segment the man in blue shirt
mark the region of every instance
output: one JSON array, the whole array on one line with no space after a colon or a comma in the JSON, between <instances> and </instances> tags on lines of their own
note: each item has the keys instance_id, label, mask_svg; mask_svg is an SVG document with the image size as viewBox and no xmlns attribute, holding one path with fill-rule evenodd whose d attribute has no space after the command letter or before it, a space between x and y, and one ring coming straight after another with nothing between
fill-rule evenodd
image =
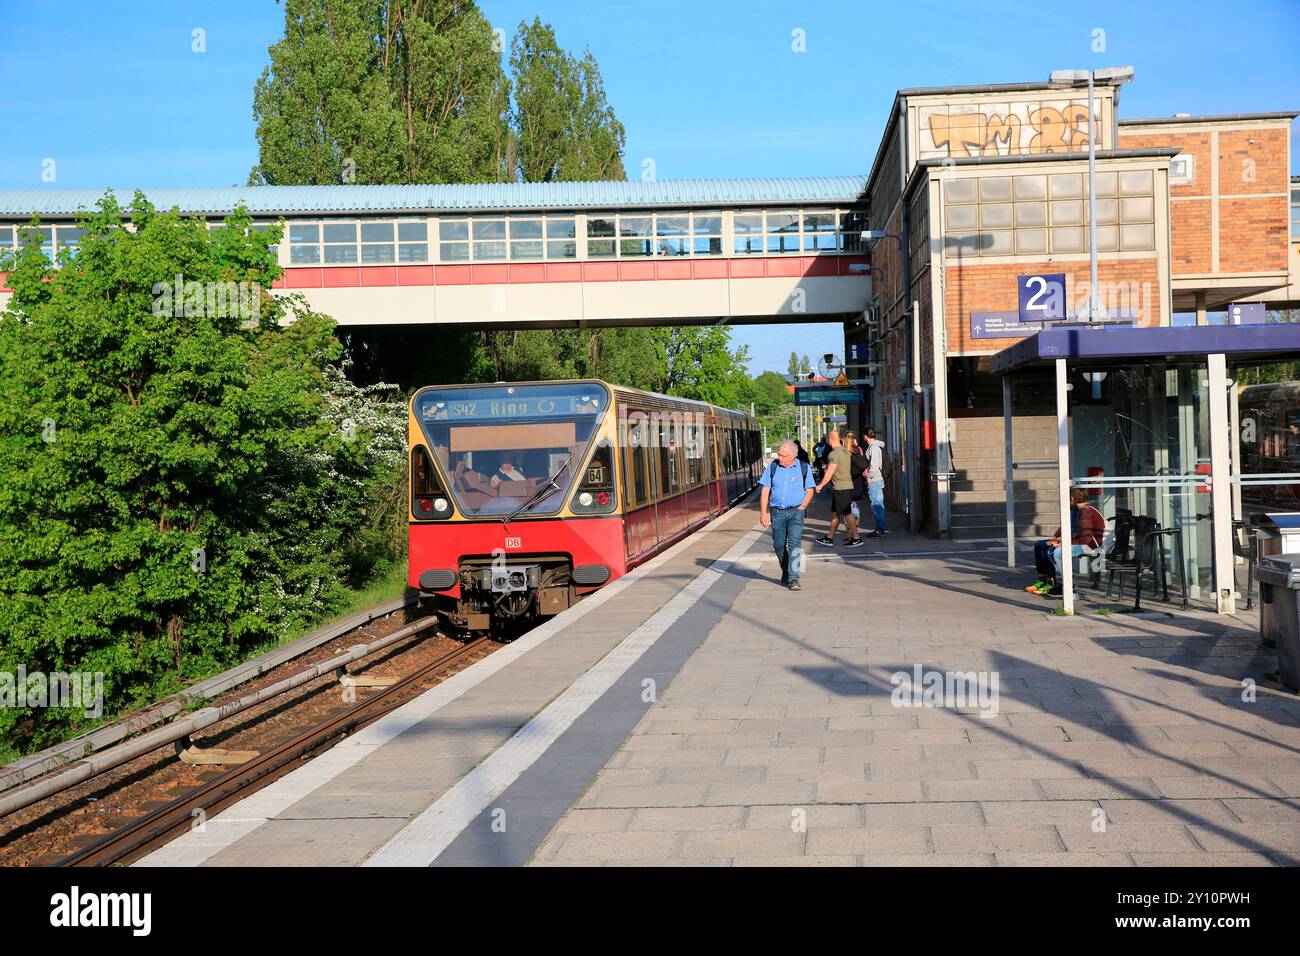
<instances>
[{"instance_id":1,"label":"man in blue shirt","mask_svg":"<svg viewBox=\"0 0 1300 956\"><path fill-rule=\"evenodd\" d=\"M773 543L782 571L782 584L793 590L801 590L799 579L802 562L801 541L806 509L813 496L816 484L807 463L796 460L797 453L793 442L785 441L779 446L777 460L765 468L760 478L760 519L762 526L772 528Z\"/></svg>"}]
</instances>

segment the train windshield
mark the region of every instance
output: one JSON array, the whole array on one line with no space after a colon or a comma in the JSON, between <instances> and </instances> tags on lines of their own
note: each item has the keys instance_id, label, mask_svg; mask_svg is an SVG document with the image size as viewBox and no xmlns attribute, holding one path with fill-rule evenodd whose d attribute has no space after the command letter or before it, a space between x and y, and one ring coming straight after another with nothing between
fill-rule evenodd
<instances>
[{"instance_id":1,"label":"train windshield","mask_svg":"<svg viewBox=\"0 0 1300 956\"><path fill-rule=\"evenodd\" d=\"M467 386L425 389L416 395L414 412L450 486L462 514L468 517L506 517L524 509L521 516L553 514L561 508L610 400L606 387L597 383L577 382L552 384Z\"/></svg>"}]
</instances>

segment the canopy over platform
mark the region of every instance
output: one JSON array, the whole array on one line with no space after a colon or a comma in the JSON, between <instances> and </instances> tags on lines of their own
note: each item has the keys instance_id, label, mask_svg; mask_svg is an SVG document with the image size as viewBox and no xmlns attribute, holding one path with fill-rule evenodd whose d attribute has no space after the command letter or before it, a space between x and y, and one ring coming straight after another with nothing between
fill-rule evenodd
<instances>
[{"instance_id":1,"label":"canopy over platform","mask_svg":"<svg viewBox=\"0 0 1300 956\"><path fill-rule=\"evenodd\" d=\"M1202 360L1210 354L1223 354L1238 364L1253 362L1276 362L1285 358L1279 352L1300 352L1300 324L1263 324L1259 325L1132 328L1120 327L1059 326L1041 331L999 352L990 359L990 369L996 374L1012 373L1033 367L1047 368L1056 359L1091 365L1130 364L1141 359L1159 359L1169 362L1198 358Z\"/></svg>"},{"instance_id":2,"label":"canopy over platform","mask_svg":"<svg viewBox=\"0 0 1300 956\"><path fill-rule=\"evenodd\" d=\"M1294 502L1300 482L1300 407L1252 409L1243 429L1238 368L1300 360L1300 324L1136 328L1071 324L1044 329L993 355L989 368L1003 379L1008 566L1016 566L1016 474L1039 470L1057 470L1060 526L1067 536L1072 525L1070 490L1082 490L1107 521L1107 537L1098 548L1087 547L1085 568L1099 581L1101 574L1133 575L1139 583L1146 571L1166 587L1171 577L1180 585L1185 608L1190 595L1224 614L1236 610L1236 558L1246 555L1243 486L1250 506L1273 505L1273 498ZM1032 396L1041 415L1054 382L1057 435L1057 461L1016 461L1011 442L1016 389ZM1075 555L1060 563L1065 611L1072 612Z\"/></svg>"}]
</instances>

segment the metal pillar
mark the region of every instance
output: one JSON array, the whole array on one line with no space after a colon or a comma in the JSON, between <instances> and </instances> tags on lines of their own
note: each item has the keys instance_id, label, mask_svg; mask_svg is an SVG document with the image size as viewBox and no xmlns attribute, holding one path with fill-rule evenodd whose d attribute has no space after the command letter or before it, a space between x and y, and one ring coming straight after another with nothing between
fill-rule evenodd
<instances>
[{"instance_id":1,"label":"metal pillar","mask_svg":"<svg viewBox=\"0 0 1300 956\"><path fill-rule=\"evenodd\" d=\"M909 364L910 385L907 392L907 417L908 471L909 531L914 534L920 532L920 472L921 454L920 441L921 425L917 397L922 393L920 361L921 357L920 343L919 302L914 299L911 303L908 337L911 349Z\"/></svg>"},{"instance_id":2,"label":"metal pillar","mask_svg":"<svg viewBox=\"0 0 1300 956\"><path fill-rule=\"evenodd\" d=\"M1234 571L1234 557L1232 549L1232 519L1230 474L1228 440L1230 435L1228 389L1225 355L1221 352L1208 355L1210 449L1211 461L1211 494L1214 584L1216 596L1216 607L1219 613L1234 613L1236 609Z\"/></svg>"},{"instance_id":3,"label":"metal pillar","mask_svg":"<svg viewBox=\"0 0 1300 956\"><path fill-rule=\"evenodd\" d=\"M1074 614L1073 569L1070 511L1070 467L1067 360L1055 359L1057 434L1058 489L1061 538L1060 542L1064 609L1066 614Z\"/></svg>"},{"instance_id":4,"label":"metal pillar","mask_svg":"<svg viewBox=\"0 0 1300 956\"><path fill-rule=\"evenodd\" d=\"M937 308L932 307L932 349L934 372L933 416L935 440L935 470L937 505L937 532L940 537L949 537L951 533L951 465L950 428L948 414L948 400L945 321Z\"/></svg>"},{"instance_id":5,"label":"metal pillar","mask_svg":"<svg viewBox=\"0 0 1300 956\"><path fill-rule=\"evenodd\" d=\"M1160 520L1163 527L1170 527L1175 520L1182 531L1184 567L1180 568L1190 597L1195 598L1202 594L1199 583L1202 560L1200 553L1197 516L1198 506L1195 486L1173 485L1163 492L1168 505L1168 512L1161 508ZM1176 459L1183 474L1195 474L1199 449L1196 407L1199 380L1197 368L1179 367L1176 374L1178 409L1178 442ZM1162 489L1156 488L1154 493L1162 495Z\"/></svg>"},{"instance_id":6,"label":"metal pillar","mask_svg":"<svg viewBox=\"0 0 1300 956\"><path fill-rule=\"evenodd\" d=\"M1012 391L1011 378L1005 374L1002 378L1004 428L1004 484L1006 504L1007 550L1007 568L1015 568L1016 562L1015 506L1014 493L1013 444Z\"/></svg>"}]
</instances>

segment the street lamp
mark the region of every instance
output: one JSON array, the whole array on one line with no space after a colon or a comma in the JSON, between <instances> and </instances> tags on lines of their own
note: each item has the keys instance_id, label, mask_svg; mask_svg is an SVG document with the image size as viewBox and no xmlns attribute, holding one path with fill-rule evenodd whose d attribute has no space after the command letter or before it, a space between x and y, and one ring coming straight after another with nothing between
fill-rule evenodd
<instances>
[{"instance_id":1,"label":"street lamp","mask_svg":"<svg viewBox=\"0 0 1300 956\"><path fill-rule=\"evenodd\" d=\"M1089 228L1090 281L1088 307L1088 323L1093 323L1099 313L1096 293L1098 282L1095 145L1096 139L1094 128L1094 83L1098 80L1106 81L1114 85L1131 81L1135 73L1131 66L1102 68L1095 70L1069 70L1053 71L1050 75L1050 83L1054 86L1072 87L1078 82L1086 80L1088 91L1088 128Z\"/></svg>"}]
</instances>

